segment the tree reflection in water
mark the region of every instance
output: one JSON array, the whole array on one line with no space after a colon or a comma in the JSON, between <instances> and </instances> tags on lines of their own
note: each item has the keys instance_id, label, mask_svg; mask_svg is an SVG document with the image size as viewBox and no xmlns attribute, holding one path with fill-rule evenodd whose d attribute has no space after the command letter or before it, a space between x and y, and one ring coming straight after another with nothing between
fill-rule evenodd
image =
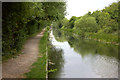
<instances>
[{"instance_id":1,"label":"tree reflection in water","mask_svg":"<svg viewBox=\"0 0 120 80\"><path fill-rule=\"evenodd\" d=\"M82 39L84 38L79 37L79 35L76 35L68 31L56 30L54 30L53 33L55 37L56 40L59 41L68 41L69 45L73 48L74 48L74 50L78 53L82 55L82 57L83 57L89 54L96 55L96 54L112 57L116 57L114 58L118 59L118 46L110 44L107 44L100 42L92 40Z\"/></svg>"},{"instance_id":2,"label":"tree reflection in water","mask_svg":"<svg viewBox=\"0 0 120 80\"><path fill-rule=\"evenodd\" d=\"M57 78L57 76L60 72L63 65L64 64L63 53L62 49L58 48L56 48L52 45L50 44L52 43L49 43L48 56L48 60L49 58L48 63L48 67L49 73L48 74L48 78Z\"/></svg>"}]
</instances>

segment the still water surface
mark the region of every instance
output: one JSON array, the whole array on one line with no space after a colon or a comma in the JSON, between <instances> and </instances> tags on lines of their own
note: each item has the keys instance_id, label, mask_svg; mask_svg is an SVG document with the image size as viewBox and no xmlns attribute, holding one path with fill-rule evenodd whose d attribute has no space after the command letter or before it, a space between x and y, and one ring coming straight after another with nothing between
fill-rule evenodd
<instances>
[{"instance_id":1,"label":"still water surface","mask_svg":"<svg viewBox=\"0 0 120 80\"><path fill-rule=\"evenodd\" d=\"M52 47L49 51L49 70L54 70L54 72L49 72L48 74L49 78L118 78L118 56L118 52L117 48L118 46L102 44L103 43L93 41L91 40L87 40L79 39L73 35L66 32L55 31L51 31L49 39L52 45Z\"/></svg>"}]
</instances>

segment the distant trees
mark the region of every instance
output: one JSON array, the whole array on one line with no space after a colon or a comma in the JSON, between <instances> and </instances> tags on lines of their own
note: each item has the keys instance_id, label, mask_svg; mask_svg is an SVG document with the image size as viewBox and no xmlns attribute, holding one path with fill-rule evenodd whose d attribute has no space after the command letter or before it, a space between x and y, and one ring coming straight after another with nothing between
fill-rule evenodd
<instances>
[{"instance_id":1,"label":"distant trees","mask_svg":"<svg viewBox=\"0 0 120 80\"><path fill-rule=\"evenodd\" d=\"M77 17L73 16L69 19L71 20L63 19L62 26L64 27L60 28L67 31L73 31L73 32L78 34L83 37L88 37L92 38L91 37L104 40L109 41L113 41L118 42L118 38L119 38L118 35L118 31L120 32L118 28L119 19L119 15L118 15L120 12L120 10L118 9L120 1L116 3L112 3L110 6L106 7L102 10L97 10L92 13L90 11L83 16Z\"/></svg>"},{"instance_id":2,"label":"distant trees","mask_svg":"<svg viewBox=\"0 0 120 80\"><path fill-rule=\"evenodd\" d=\"M112 19L116 19L114 20L118 21L119 11L120 13L118 6L119 3L111 3L113 4L108 7L104 7L106 8L101 11L104 12L108 12L111 18Z\"/></svg>"},{"instance_id":3,"label":"distant trees","mask_svg":"<svg viewBox=\"0 0 120 80\"><path fill-rule=\"evenodd\" d=\"M101 27L100 32L109 33L116 33L118 30L118 15L119 11L118 6L119 1L118 3L111 3L113 4L108 7L105 7L103 10L99 11L94 11L92 14L93 17L95 17L97 22L100 27Z\"/></svg>"},{"instance_id":4,"label":"distant trees","mask_svg":"<svg viewBox=\"0 0 120 80\"><path fill-rule=\"evenodd\" d=\"M97 10L92 13L90 11L86 14L83 16L78 17L72 16L69 21L69 25L68 25L69 27L67 28L71 28L72 30L72 28L78 32L80 33L81 32L97 32L101 33L99 32L106 33L112 33L110 34L117 32L118 30L118 13L120 12L118 8L118 3L113 3L108 7L106 7L102 10ZM65 25L67 24L63 24L63 26Z\"/></svg>"}]
</instances>

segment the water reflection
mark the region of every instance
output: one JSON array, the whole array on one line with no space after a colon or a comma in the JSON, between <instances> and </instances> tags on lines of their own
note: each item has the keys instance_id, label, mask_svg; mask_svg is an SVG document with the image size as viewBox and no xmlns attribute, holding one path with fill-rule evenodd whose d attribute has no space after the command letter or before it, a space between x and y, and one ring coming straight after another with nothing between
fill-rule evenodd
<instances>
[{"instance_id":1,"label":"water reflection","mask_svg":"<svg viewBox=\"0 0 120 80\"><path fill-rule=\"evenodd\" d=\"M48 77L51 78L57 78L57 77L61 71L61 68L63 65L64 64L63 53L62 49L54 47L55 46L51 45L51 43L49 43L49 47L48 54L49 52L48 59L49 59L48 62L49 62L48 65L48 71L49 69ZM52 37L51 36L51 38L52 38Z\"/></svg>"},{"instance_id":2,"label":"water reflection","mask_svg":"<svg viewBox=\"0 0 120 80\"><path fill-rule=\"evenodd\" d=\"M83 56L83 57L88 54L93 54L93 55L97 54L104 55L111 57L114 57L118 59L118 46L114 45L106 44L92 40L82 39L78 36L75 35L70 32L57 30L56 31L55 29L53 34L55 35L55 39L58 41L68 41L68 42L72 49L73 47L75 51ZM58 34L59 33L61 34ZM63 37L65 38L62 38Z\"/></svg>"},{"instance_id":3,"label":"water reflection","mask_svg":"<svg viewBox=\"0 0 120 80\"><path fill-rule=\"evenodd\" d=\"M52 61L56 61L57 64L60 64L56 66L59 70L55 72L54 72L50 75L49 73L49 77L56 78L117 78L118 76L118 46L103 44L102 43L90 40L82 39L77 35L70 33L66 31L53 30L55 31L51 32L50 37L53 37L51 38L50 39L52 44L55 48L56 49L60 49L56 51L57 50L51 49L50 52L51 50L53 51L51 55L51 59L55 59ZM61 55L61 57L60 58L56 58L54 57L58 55L58 56ZM51 69L51 68L52 67L48 68Z\"/></svg>"}]
</instances>

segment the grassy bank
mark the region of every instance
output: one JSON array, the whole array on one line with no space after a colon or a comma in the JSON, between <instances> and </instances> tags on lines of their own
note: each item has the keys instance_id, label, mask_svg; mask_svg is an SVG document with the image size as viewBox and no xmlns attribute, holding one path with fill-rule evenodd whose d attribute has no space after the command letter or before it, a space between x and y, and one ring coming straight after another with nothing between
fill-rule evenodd
<instances>
[{"instance_id":1,"label":"grassy bank","mask_svg":"<svg viewBox=\"0 0 120 80\"><path fill-rule=\"evenodd\" d=\"M32 66L32 68L30 72L26 73L26 77L29 78L46 78L46 58L47 60L46 53L47 40L48 36L48 30L46 30L44 34L39 43L39 56L37 60Z\"/></svg>"},{"instance_id":2,"label":"grassy bank","mask_svg":"<svg viewBox=\"0 0 120 80\"><path fill-rule=\"evenodd\" d=\"M90 39L96 40L102 42L116 45L119 45L119 37L116 35L109 34L101 33L102 34L94 33L89 33L88 35L88 32L85 36Z\"/></svg>"},{"instance_id":3,"label":"grassy bank","mask_svg":"<svg viewBox=\"0 0 120 80\"><path fill-rule=\"evenodd\" d=\"M109 44L120 45L119 43L120 37L116 35L104 33L91 33L85 32L81 34L82 33L77 32L72 29L59 29L61 30L71 32L76 35L78 35L83 38L88 39L96 40L97 41Z\"/></svg>"}]
</instances>

